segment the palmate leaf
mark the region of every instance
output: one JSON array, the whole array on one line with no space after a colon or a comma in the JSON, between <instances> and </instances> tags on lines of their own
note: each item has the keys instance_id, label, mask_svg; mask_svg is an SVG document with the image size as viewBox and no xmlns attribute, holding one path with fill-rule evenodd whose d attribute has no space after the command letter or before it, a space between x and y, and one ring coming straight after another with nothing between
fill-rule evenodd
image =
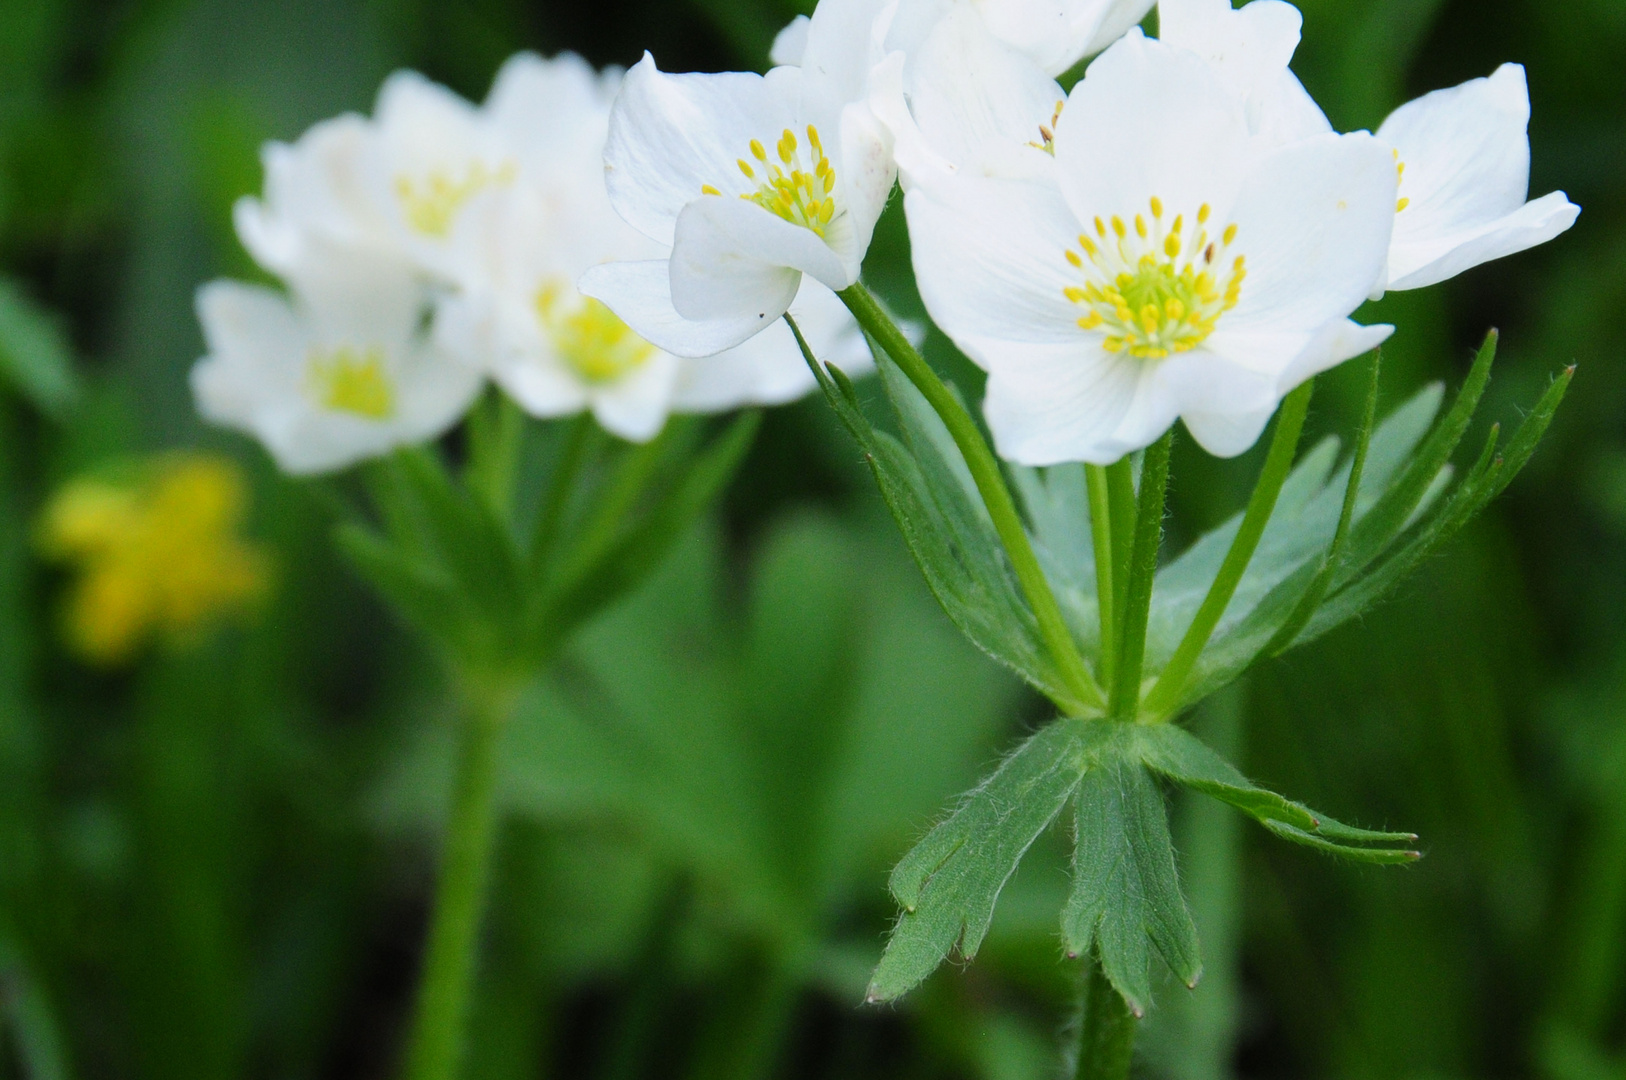
<instances>
[{"instance_id":1,"label":"palmate leaf","mask_svg":"<svg viewBox=\"0 0 1626 1080\"><path fill-rule=\"evenodd\" d=\"M993 526L948 432L918 392L882 354L876 353L882 379L904 435L903 442L875 428L864 414L850 380L835 366L814 367L825 396L864 451L883 496L934 595L960 631L988 655L1013 670L1054 701L1065 703L1073 697L1041 640L1036 619L1007 560Z\"/></svg>"},{"instance_id":2,"label":"palmate leaf","mask_svg":"<svg viewBox=\"0 0 1626 1080\"><path fill-rule=\"evenodd\" d=\"M1070 955L1081 955L1093 948L1105 974L1138 1017L1144 1015L1151 1002L1151 955L1154 948L1181 981L1194 988L1202 972L1196 928L1180 891L1164 802L1155 782L1135 753L1127 729L1111 741L1083 777L1077 792L1073 890L1062 916L1063 935Z\"/></svg>"},{"instance_id":3,"label":"palmate leaf","mask_svg":"<svg viewBox=\"0 0 1626 1080\"><path fill-rule=\"evenodd\" d=\"M1093 752L1110 730L1102 724L1061 718L1030 738L987 781L967 795L959 809L929 833L895 868L890 879L891 892L904 908L874 975L867 996L870 1001L892 1000L913 988L954 951L967 960L975 956L988 929L999 894L1033 841L1058 815L1079 784Z\"/></svg>"},{"instance_id":4,"label":"palmate leaf","mask_svg":"<svg viewBox=\"0 0 1626 1080\"><path fill-rule=\"evenodd\" d=\"M1030 845L1072 799L1076 800L1072 891L1060 919L1067 950L1077 956L1093 950L1109 980L1138 1015L1150 1004L1152 956L1157 954L1181 980L1193 986L1202 972L1196 933L1180 889L1159 779L1189 788L1241 809L1278 836L1331 855L1369 863L1396 864L1418 860L1414 834L1359 830L1256 785L1194 736L1170 724L1136 724L1063 718L1031 738L899 863L891 878L891 891L904 908L870 984L869 1000L892 1000L913 988L951 954L973 959L990 925L999 894Z\"/></svg>"}]
</instances>

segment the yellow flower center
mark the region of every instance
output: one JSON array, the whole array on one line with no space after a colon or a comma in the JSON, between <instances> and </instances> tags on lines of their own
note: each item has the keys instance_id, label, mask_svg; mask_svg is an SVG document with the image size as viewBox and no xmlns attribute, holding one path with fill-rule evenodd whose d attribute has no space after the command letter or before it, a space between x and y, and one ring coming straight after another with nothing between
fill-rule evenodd
<instances>
[{"instance_id":1,"label":"yellow flower center","mask_svg":"<svg viewBox=\"0 0 1626 1080\"><path fill-rule=\"evenodd\" d=\"M312 349L307 362L307 379L311 395L322 407L332 411L349 413L370 420L387 420L394 415L396 406L394 385L386 369L383 350L377 347L359 349L344 345L331 350Z\"/></svg>"},{"instance_id":2,"label":"yellow flower center","mask_svg":"<svg viewBox=\"0 0 1626 1080\"><path fill-rule=\"evenodd\" d=\"M407 222L414 230L425 235L442 239L449 235L458 211L472 198L488 187L506 184L513 181L517 168L511 161L493 169L484 162L475 160L458 175L442 170L432 170L418 180L402 173L394 179L394 189Z\"/></svg>"},{"instance_id":3,"label":"yellow flower center","mask_svg":"<svg viewBox=\"0 0 1626 1080\"><path fill-rule=\"evenodd\" d=\"M52 498L42 522L40 541L47 556L77 564L83 571L65 611L71 644L92 662L113 663L128 659L153 632L190 633L215 616L245 607L264 592L268 568L264 554L238 536L248 499L241 472L227 459L184 453L160 459L147 477L119 482L85 477L71 482Z\"/></svg>"},{"instance_id":4,"label":"yellow flower center","mask_svg":"<svg viewBox=\"0 0 1626 1080\"><path fill-rule=\"evenodd\" d=\"M655 352L655 348L637 334L608 307L594 298L580 297L573 303L566 299L566 289L556 278L545 283L536 293L534 303L537 315L558 354L578 376L590 384L614 383L644 365Z\"/></svg>"},{"instance_id":5,"label":"yellow flower center","mask_svg":"<svg viewBox=\"0 0 1626 1080\"><path fill-rule=\"evenodd\" d=\"M1066 260L1084 275L1084 284L1065 288L1066 297L1087 310L1077 321L1082 330L1105 332L1104 349L1146 359L1159 359L1196 348L1213 332L1221 316L1237 304L1246 275L1245 258L1228 254L1238 234L1234 223L1212 237L1207 230L1212 211L1206 203L1197 211L1195 227L1188 230L1183 214L1166 224L1162 200L1154 196L1150 201L1151 216L1136 214L1131 224L1114 215L1109 222L1095 218L1095 236L1079 235L1079 250L1067 249Z\"/></svg>"},{"instance_id":6,"label":"yellow flower center","mask_svg":"<svg viewBox=\"0 0 1626 1080\"><path fill-rule=\"evenodd\" d=\"M835 170L824 153L817 128L810 124L806 129L809 154L804 160L797 136L786 128L774 149L774 161L760 141L752 139L749 151L756 164L741 157L736 164L746 180L756 187L741 194L740 198L753 202L786 221L810 229L822 238L836 211L833 193L836 183ZM721 190L711 185L703 185L702 194L721 195Z\"/></svg>"}]
</instances>

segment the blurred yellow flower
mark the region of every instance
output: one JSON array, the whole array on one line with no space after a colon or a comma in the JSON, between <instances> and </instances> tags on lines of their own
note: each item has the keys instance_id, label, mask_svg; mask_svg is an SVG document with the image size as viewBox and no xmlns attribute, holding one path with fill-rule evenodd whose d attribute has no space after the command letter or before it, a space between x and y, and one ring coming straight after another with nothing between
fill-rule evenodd
<instances>
[{"instance_id":1,"label":"blurred yellow flower","mask_svg":"<svg viewBox=\"0 0 1626 1080\"><path fill-rule=\"evenodd\" d=\"M237 466L225 458L193 453L174 453L153 459L136 475L126 478L80 477L64 485L45 508L38 538L43 553L54 560L76 566L81 574L63 612L70 645L87 660L107 665L128 661L152 636L184 637L218 617L241 611L263 595L269 573L265 553L239 536L247 504L246 482Z\"/></svg>"}]
</instances>

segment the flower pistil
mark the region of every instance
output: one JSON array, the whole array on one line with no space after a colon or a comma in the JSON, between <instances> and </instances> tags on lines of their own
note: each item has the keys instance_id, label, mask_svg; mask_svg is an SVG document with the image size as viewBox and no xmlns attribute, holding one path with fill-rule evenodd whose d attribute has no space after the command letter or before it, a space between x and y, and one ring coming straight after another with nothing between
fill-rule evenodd
<instances>
[{"instance_id":1,"label":"flower pistil","mask_svg":"<svg viewBox=\"0 0 1626 1080\"><path fill-rule=\"evenodd\" d=\"M1212 210L1206 203L1196 213L1196 227L1188 231L1182 214L1166 225L1162 200L1154 196L1150 201L1151 218L1137 213L1130 224L1118 216L1094 219L1095 237L1082 233L1078 238L1079 250L1066 249L1067 262L1084 273L1085 283L1064 289L1068 299L1088 309L1077 321L1083 331L1105 331L1104 349L1145 359L1158 359L1197 348L1214 330L1220 317L1237 304L1246 274L1245 256L1228 254L1237 237L1237 226L1229 225L1215 238L1207 230Z\"/></svg>"}]
</instances>

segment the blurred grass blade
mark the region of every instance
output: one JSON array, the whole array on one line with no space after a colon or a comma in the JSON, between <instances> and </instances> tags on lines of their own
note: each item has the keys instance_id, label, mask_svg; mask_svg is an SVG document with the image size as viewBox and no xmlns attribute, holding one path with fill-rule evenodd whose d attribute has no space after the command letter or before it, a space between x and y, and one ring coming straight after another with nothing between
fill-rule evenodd
<instances>
[{"instance_id":1,"label":"blurred grass blade","mask_svg":"<svg viewBox=\"0 0 1626 1080\"><path fill-rule=\"evenodd\" d=\"M67 339L51 314L24 295L14 282L0 278L0 375L37 409L55 419L61 419L78 400L80 389Z\"/></svg>"}]
</instances>

